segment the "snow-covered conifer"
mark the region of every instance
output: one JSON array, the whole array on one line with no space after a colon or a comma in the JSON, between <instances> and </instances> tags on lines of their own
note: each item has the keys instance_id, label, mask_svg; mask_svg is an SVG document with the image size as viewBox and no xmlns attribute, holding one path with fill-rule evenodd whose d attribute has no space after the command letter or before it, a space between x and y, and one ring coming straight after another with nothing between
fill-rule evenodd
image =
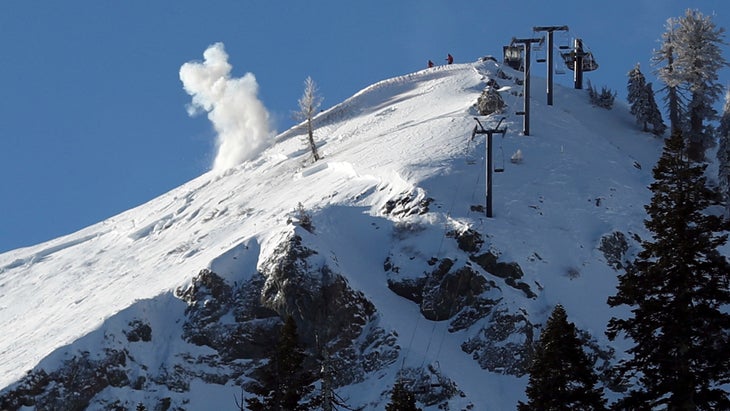
<instances>
[{"instance_id":1,"label":"snow-covered conifer","mask_svg":"<svg viewBox=\"0 0 730 411\"><path fill-rule=\"evenodd\" d=\"M688 142L688 154L693 161L705 161L705 149L713 146L715 142L713 128L707 122L717 118L717 113L713 106L721 96L723 88L718 81L718 71L728 65L721 52L720 45L724 44L724 29L716 26L710 16L706 16L697 10L688 9L683 17L668 20L661 49L655 52L654 60L660 67L657 74L666 86L672 129L680 129ZM686 109L687 118L681 121L682 109ZM687 98L685 108L682 100L685 94Z\"/></svg>"},{"instance_id":2,"label":"snow-covered conifer","mask_svg":"<svg viewBox=\"0 0 730 411\"><path fill-rule=\"evenodd\" d=\"M648 132L650 124L652 127L651 132L657 135L662 135L666 128L655 100L651 83L647 83L644 75L640 70L640 66L638 63L628 74L629 79L627 87L628 91L627 99L630 105L631 112L636 118L637 123L642 126L643 131Z\"/></svg>"}]
</instances>

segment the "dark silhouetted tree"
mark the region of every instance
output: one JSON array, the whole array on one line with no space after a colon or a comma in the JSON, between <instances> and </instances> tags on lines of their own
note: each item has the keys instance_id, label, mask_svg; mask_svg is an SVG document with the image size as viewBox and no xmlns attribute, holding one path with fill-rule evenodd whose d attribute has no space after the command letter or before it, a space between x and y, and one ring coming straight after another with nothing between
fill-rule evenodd
<instances>
[{"instance_id":1,"label":"dark silhouetted tree","mask_svg":"<svg viewBox=\"0 0 730 411\"><path fill-rule=\"evenodd\" d=\"M718 159L718 184L726 206L727 212L730 216L730 89L727 89L723 111L717 131L719 142L717 155Z\"/></svg>"},{"instance_id":2,"label":"dark silhouetted tree","mask_svg":"<svg viewBox=\"0 0 730 411\"><path fill-rule=\"evenodd\" d=\"M258 382L249 387L251 391L260 397L246 398L246 403L251 411L301 411L313 409L316 404L309 402L304 402L305 397L314 390L313 382L315 378L302 367L306 356L303 349L299 346L295 320L289 315L281 330L279 341L268 363L259 370Z\"/></svg>"},{"instance_id":3,"label":"dark silhouetted tree","mask_svg":"<svg viewBox=\"0 0 730 411\"><path fill-rule=\"evenodd\" d=\"M390 401L385 408L386 411L421 411L421 409L416 407L416 403L414 394L404 386L404 385L401 381L397 381L394 385L392 392Z\"/></svg>"},{"instance_id":4,"label":"dark silhouetted tree","mask_svg":"<svg viewBox=\"0 0 730 411\"><path fill-rule=\"evenodd\" d=\"M616 295L607 299L611 307L626 305L632 310L628 319L611 318L606 334L612 340L621 332L635 343L628 351L629 357L619 363L617 370L631 388L618 404L623 409L709 410L730 409L727 390L722 387L730 379L730 315L727 308L730 303L730 265L717 249L726 243L728 225L722 216L710 214L707 210L718 194L707 186L704 174L706 166L690 161L687 154L686 143L678 131L666 140L663 153L653 170L654 182L650 187L653 194L651 202L646 208L649 217L644 224L653 234L651 240L642 241L642 249L620 277Z\"/></svg>"},{"instance_id":5,"label":"dark silhouetted tree","mask_svg":"<svg viewBox=\"0 0 730 411\"><path fill-rule=\"evenodd\" d=\"M529 400L527 404L519 402L518 411L543 410L549 411L568 410L582 410L586 411L605 410L606 401L600 389L595 387L598 379L593 369L593 364L583 349L575 325L567 321L567 314L562 306L558 305L554 309L541 334L530 370L530 377L526 392Z\"/></svg>"}]
</instances>

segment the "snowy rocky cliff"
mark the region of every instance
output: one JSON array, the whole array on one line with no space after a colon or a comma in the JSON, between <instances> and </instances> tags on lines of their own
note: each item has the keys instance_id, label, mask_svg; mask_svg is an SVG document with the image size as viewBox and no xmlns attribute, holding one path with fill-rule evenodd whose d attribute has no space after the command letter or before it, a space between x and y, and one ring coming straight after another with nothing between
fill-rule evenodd
<instances>
[{"instance_id":1,"label":"snowy rocky cliff","mask_svg":"<svg viewBox=\"0 0 730 411\"><path fill-rule=\"evenodd\" d=\"M604 302L615 291L616 275L644 235L643 221L652 169L661 149L661 140L639 130L623 104L610 111L590 106L586 92L556 86L554 106L544 105L544 80L533 79L531 136L522 135L520 74L488 58L473 63L440 66L377 83L315 117L315 136L323 159L312 164L300 126L286 131L258 158L222 174L208 173L146 204L65 237L0 255L0 408L54 410L178 409L193 410L232 409L273 346L285 315L294 316L302 342L313 355L307 366L316 371L324 352L335 374L336 393L352 408L381 410L397 377L411 385L423 410L512 409L524 396L526 369L542 324L556 303L561 303L586 340L600 370L625 348L609 343L602 332L612 312ZM494 164L505 172L494 174L494 218L485 218L485 135L471 138L476 116L485 127L495 127L503 115L508 132L494 137ZM498 90L505 106L503 113L479 117L476 103L488 83ZM522 161L509 161L519 149Z\"/></svg>"}]
</instances>

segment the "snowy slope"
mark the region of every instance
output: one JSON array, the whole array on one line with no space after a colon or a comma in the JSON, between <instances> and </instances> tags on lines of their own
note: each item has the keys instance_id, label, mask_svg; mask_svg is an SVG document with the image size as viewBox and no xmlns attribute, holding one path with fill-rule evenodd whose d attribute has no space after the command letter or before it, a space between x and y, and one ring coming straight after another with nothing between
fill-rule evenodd
<instances>
[{"instance_id":1,"label":"snowy slope","mask_svg":"<svg viewBox=\"0 0 730 411\"><path fill-rule=\"evenodd\" d=\"M171 297L171 291L188 283L199 270L208 266L230 282L248 279L293 227L287 222L299 202L314 213L317 238L332 254L353 288L363 292L380 313L384 327L397 331L403 364L438 363L444 373L455 381L477 409L510 409L523 396L525 379L484 372L459 346L464 336L446 332L447 324L424 320L415 304L394 294L387 286L382 262L397 248L397 218L382 212L386 202L404 195L434 200L427 214L409 217L409 222L427 227L412 245L437 257L448 254L454 244L443 242L446 231L470 227L486 236L485 246L507 260L519 263L536 298L529 299L517 291L504 293L510 304L529 313L532 323L542 323L556 303L563 303L571 320L607 345L603 333L607 319L614 314L604 303L613 292L617 276L598 249L601 237L614 231L644 235L643 220L652 168L661 149L661 141L637 130L626 108L620 104L611 111L589 106L585 92L556 86L554 107L544 105L544 79L533 79L531 136L521 135L522 118L514 114L522 104L515 81L495 78L500 65L490 60L433 68L376 83L316 117L316 136L324 159L311 165L300 127L279 135L274 144L257 159L221 175L208 173L143 205L65 237L0 255L0 390L40 363L50 367L64 356L57 349L77 341L93 350L95 338L134 316L130 311L144 311L160 324L174 324L177 318L164 314L165 304L184 304ZM504 115L509 131L503 139L495 135L495 162L506 171L494 175L494 218L489 219L471 207L485 204L484 135L470 141L476 113L473 106L489 77L512 89L501 93L509 106ZM343 394L361 403L374 402L393 381L391 377L344 389ZM223 394L221 405L231 406L231 388L192 385L191 392ZM136 353L160 363L175 347L159 347L160 353ZM500 116L479 118L486 127L495 126ZM524 161L513 165L508 158L519 149ZM173 326L154 332L175 334Z\"/></svg>"}]
</instances>

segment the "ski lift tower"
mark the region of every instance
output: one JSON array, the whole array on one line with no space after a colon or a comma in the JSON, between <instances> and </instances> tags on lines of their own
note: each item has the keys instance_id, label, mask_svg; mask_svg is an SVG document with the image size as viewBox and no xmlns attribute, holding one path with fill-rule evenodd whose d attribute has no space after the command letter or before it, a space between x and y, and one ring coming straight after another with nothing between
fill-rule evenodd
<instances>
[{"instance_id":1,"label":"ski lift tower","mask_svg":"<svg viewBox=\"0 0 730 411\"><path fill-rule=\"evenodd\" d=\"M486 217L491 218L493 217L492 202L492 170L493 166L492 151L493 134L498 133L504 137L507 130L507 127L500 129L499 127L504 119L506 117L502 117L495 128L486 130L476 116L474 119L477 123L472 132L472 141L477 134L487 134L486 147L486 184ZM505 168L499 168L494 170L494 172L503 172Z\"/></svg>"},{"instance_id":2,"label":"ski lift tower","mask_svg":"<svg viewBox=\"0 0 730 411\"><path fill-rule=\"evenodd\" d=\"M533 27L533 32L547 32L547 51L546 55L547 77L547 105L553 106L553 35L554 31L568 31L568 26L564 25L565 26L537 26Z\"/></svg>"},{"instance_id":3,"label":"ski lift tower","mask_svg":"<svg viewBox=\"0 0 730 411\"><path fill-rule=\"evenodd\" d=\"M523 98L523 111L515 113L519 115L523 115L523 134L528 137L529 134L529 117L530 113L529 109L530 89L530 76L531 54L531 43L542 43L545 38L522 38L524 39L513 38L510 45L512 46L516 43L522 44L525 53L524 64Z\"/></svg>"}]
</instances>

